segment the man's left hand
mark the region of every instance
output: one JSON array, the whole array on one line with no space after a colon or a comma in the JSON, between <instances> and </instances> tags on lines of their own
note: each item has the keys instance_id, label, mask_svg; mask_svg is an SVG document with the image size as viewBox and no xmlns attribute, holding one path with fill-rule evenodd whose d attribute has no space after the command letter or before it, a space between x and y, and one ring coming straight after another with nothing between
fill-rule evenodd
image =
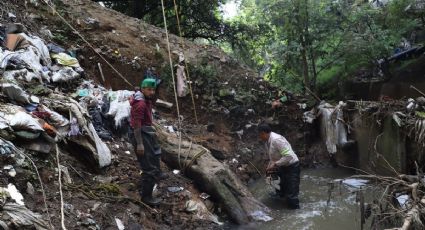
<instances>
[{"instance_id":1,"label":"man's left hand","mask_svg":"<svg viewBox=\"0 0 425 230\"><path fill-rule=\"evenodd\" d=\"M276 163L275 162L271 163L267 168L266 171L269 173L275 171L276 171L277 167Z\"/></svg>"}]
</instances>

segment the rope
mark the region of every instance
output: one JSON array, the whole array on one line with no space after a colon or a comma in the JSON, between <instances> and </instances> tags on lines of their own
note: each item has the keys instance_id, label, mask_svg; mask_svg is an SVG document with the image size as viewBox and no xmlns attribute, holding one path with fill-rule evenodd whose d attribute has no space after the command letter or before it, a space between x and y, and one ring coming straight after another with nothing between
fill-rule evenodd
<instances>
[{"instance_id":1,"label":"rope","mask_svg":"<svg viewBox=\"0 0 425 230\"><path fill-rule=\"evenodd\" d=\"M57 143L55 146L57 162L58 172L59 190L60 194L61 208L61 223L62 229L67 230L66 226L65 225L64 209L64 205L62 189L61 172L60 162L59 157L59 151Z\"/></svg>"},{"instance_id":2,"label":"rope","mask_svg":"<svg viewBox=\"0 0 425 230\"><path fill-rule=\"evenodd\" d=\"M167 46L169 58L171 72L172 76L173 84L174 95L175 99L177 112L178 118L178 125L179 130L181 130L182 125L181 124L180 113L178 99L176 90L176 86L174 74L173 64L172 60L171 53L169 38L167 27L166 15L165 14L164 0L161 0L162 11L164 23L164 28L166 35ZM181 140L182 136L181 131L180 131L178 147L178 159L179 159L178 163L180 168L181 168L180 158L181 150Z\"/></svg>"},{"instance_id":3,"label":"rope","mask_svg":"<svg viewBox=\"0 0 425 230\"><path fill-rule=\"evenodd\" d=\"M108 65L111 69L115 71L116 74L126 82L129 86L133 87L133 85L116 69L103 57L103 55L96 51L96 49L73 27L70 23L57 12L55 8L48 3L47 0L43 0L44 3L53 10L53 13L57 14L60 19L76 33L92 50Z\"/></svg>"},{"instance_id":4,"label":"rope","mask_svg":"<svg viewBox=\"0 0 425 230\"><path fill-rule=\"evenodd\" d=\"M186 61L184 61L185 65L186 73L189 82L189 88L191 96L193 108L196 124L199 125L198 120L196 108L193 94L189 71L188 65ZM186 50L185 45L184 41L183 43L183 38L180 24L180 20L178 10L177 5L175 0L173 0L174 4L174 6L177 22L179 34L180 42L182 44L183 48L183 54L185 57L184 51Z\"/></svg>"}]
</instances>

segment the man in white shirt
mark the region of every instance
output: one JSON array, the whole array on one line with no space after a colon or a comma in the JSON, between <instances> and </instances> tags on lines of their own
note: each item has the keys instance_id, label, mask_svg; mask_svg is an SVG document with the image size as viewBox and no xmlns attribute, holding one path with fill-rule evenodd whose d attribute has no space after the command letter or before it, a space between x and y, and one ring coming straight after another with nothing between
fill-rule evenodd
<instances>
[{"instance_id":1,"label":"man in white shirt","mask_svg":"<svg viewBox=\"0 0 425 230\"><path fill-rule=\"evenodd\" d=\"M269 173L275 172L280 178L280 189L279 194L282 198L286 196L287 202L290 208L295 209L299 209L299 198L298 200L300 177L300 171L299 160L297 156L294 152L289 142L282 136L276 133L272 132L270 126L267 124L260 124L258 127L259 137L262 141L266 142L265 144L268 156L269 156L269 163L266 170Z\"/></svg>"}]
</instances>

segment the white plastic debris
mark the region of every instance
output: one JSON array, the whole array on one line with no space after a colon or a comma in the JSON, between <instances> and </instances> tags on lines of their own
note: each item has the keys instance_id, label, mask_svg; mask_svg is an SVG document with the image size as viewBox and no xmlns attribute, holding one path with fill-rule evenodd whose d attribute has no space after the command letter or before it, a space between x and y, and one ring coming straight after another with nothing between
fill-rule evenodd
<instances>
[{"instance_id":1,"label":"white plastic debris","mask_svg":"<svg viewBox=\"0 0 425 230\"><path fill-rule=\"evenodd\" d=\"M30 115L24 112L19 112L13 115L6 115L5 119L9 121L9 125L13 127L13 128L20 129L38 131L42 131L44 130L41 126L37 120Z\"/></svg>"},{"instance_id":2,"label":"white plastic debris","mask_svg":"<svg viewBox=\"0 0 425 230\"><path fill-rule=\"evenodd\" d=\"M15 200L16 203L20 205L24 205L24 203L23 199L24 199L22 195L13 184L9 183L7 189L6 189L12 199Z\"/></svg>"},{"instance_id":3,"label":"white plastic debris","mask_svg":"<svg viewBox=\"0 0 425 230\"><path fill-rule=\"evenodd\" d=\"M266 214L264 211L258 210L259 211L255 211L249 215L254 219L254 220L267 222L273 220L273 218Z\"/></svg>"},{"instance_id":4,"label":"white plastic debris","mask_svg":"<svg viewBox=\"0 0 425 230\"><path fill-rule=\"evenodd\" d=\"M129 151L125 151L126 154L130 155L132 153Z\"/></svg>"},{"instance_id":5,"label":"white plastic debris","mask_svg":"<svg viewBox=\"0 0 425 230\"><path fill-rule=\"evenodd\" d=\"M16 176L16 172L13 166L11 165L5 165L3 169L8 171L9 176L14 177Z\"/></svg>"},{"instance_id":6,"label":"white plastic debris","mask_svg":"<svg viewBox=\"0 0 425 230\"><path fill-rule=\"evenodd\" d=\"M24 33L19 34L21 35L28 41L36 48L38 52L37 52L40 56L40 57L43 61L45 66L49 66L51 63L50 55L49 52L48 48L45 44L42 39L36 36L29 36Z\"/></svg>"},{"instance_id":7,"label":"white plastic debris","mask_svg":"<svg viewBox=\"0 0 425 230\"><path fill-rule=\"evenodd\" d=\"M348 179L345 179L341 182L351 187L358 188L360 188L366 185L369 181L364 179L357 179L352 178Z\"/></svg>"},{"instance_id":8,"label":"white plastic debris","mask_svg":"<svg viewBox=\"0 0 425 230\"><path fill-rule=\"evenodd\" d=\"M39 104L40 103L40 99L38 97L34 96L30 96L30 101L33 103Z\"/></svg>"},{"instance_id":9,"label":"white plastic debris","mask_svg":"<svg viewBox=\"0 0 425 230\"><path fill-rule=\"evenodd\" d=\"M173 169L173 174L177 175L178 174L180 173L180 170L175 169L174 171Z\"/></svg>"},{"instance_id":10,"label":"white plastic debris","mask_svg":"<svg viewBox=\"0 0 425 230\"><path fill-rule=\"evenodd\" d=\"M130 112L131 108L130 104L125 95L123 91L122 94L117 96L117 99L113 100L110 104L110 108L107 114L114 117L115 125L115 127L121 127L122 121L130 116Z\"/></svg>"},{"instance_id":11,"label":"white plastic debris","mask_svg":"<svg viewBox=\"0 0 425 230\"><path fill-rule=\"evenodd\" d=\"M406 206L407 201L409 200L409 196L407 195L399 195L401 196L397 196L397 198L396 198L399 203L401 207L405 208Z\"/></svg>"},{"instance_id":12,"label":"white plastic debris","mask_svg":"<svg viewBox=\"0 0 425 230\"><path fill-rule=\"evenodd\" d=\"M201 198L205 200L209 198L210 196L210 195L206 193L202 193L198 196Z\"/></svg>"},{"instance_id":13,"label":"white plastic debris","mask_svg":"<svg viewBox=\"0 0 425 230\"><path fill-rule=\"evenodd\" d=\"M102 168L111 164L111 154L110 150L106 144L100 139L92 123L91 122L88 126L89 129L94 140L96 145L96 149L98 154L98 160L100 168Z\"/></svg>"},{"instance_id":14,"label":"white plastic debris","mask_svg":"<svg viewBox=\"0 0 425 230\"><path fill-rule=\"evenodd\" d=\"M197 202L193 200L190 200L186 202L185 205L185 210L188 212L195 212L198 208L198 204Z\"/></svg>"},{"instance_id":15,"label":"white plastic debris","mask_svg":"<svg viewBox=\"0 0 425 230\"><path fill-rule=\"evenodd\" d=\"M166 189L170 192L174 193L179 192L184 190L184 188L182 187L169 187Z\"/></svg>"},{"instance_id":16,"label":"white plastic debris","mask_svg":"<svg viewBox=\"0 0 425 230\"><path fill-rule=\"evenodd\" d=\"M118 230L124 230L125 228L125 227L121 220L115 217L115 219L117 226Z\"/></svg>"},{"instance_id":17,"label":"white plastic debris","mask_svg":"<svg viewBox=\"0 0 425 230\"><path fill-rule=\"evenodd\" d=\"M174 126L164 126L167 130L169 133L174 133L175 131L173 127Z\"/></svg>"},{"instance_id":18,"label":"white plastic debris","mask_svg":"<svg viewBox=\"0 0 425 230\"><path fill-rule=\"evenodd\" d=\"M80 77L80 74L79 74L70 67L63 67L62 69L54 73L52 77L52 82L67 82L71 81Z\"/></svg>"}]
</instances>

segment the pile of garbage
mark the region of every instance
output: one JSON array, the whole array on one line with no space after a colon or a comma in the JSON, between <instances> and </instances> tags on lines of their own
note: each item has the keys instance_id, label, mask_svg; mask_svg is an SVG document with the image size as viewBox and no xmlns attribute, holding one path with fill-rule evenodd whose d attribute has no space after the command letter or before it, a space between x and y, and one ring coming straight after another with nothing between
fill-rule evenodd
<instances>
[{"instance_id":1,"label":"pile of garbage","mask_svg":"<svg viewBox=\"0 0 425 230\"><path fill-rule=\"evenodd\" d=\"M10 141L15 145L31 151L48 154L57 143L67 143L67 145L78 145L87 151L88 158L100 168L111 164L111 154L109 149L100 137L106 137L102 131L95 128L97 124L90 112L89 106L85 105L62 92L63 84L67 85L76 84L81 81L84 71L80 66L74 51L65 49L52 43L46 45L42 39L36 36L24 34L21 24L14 24L7 26L0 26L0 42L1 46L0 53L0 137ZM2 148L2 152L11 151L10 148Z\"/></svg>"}]
</instances>

